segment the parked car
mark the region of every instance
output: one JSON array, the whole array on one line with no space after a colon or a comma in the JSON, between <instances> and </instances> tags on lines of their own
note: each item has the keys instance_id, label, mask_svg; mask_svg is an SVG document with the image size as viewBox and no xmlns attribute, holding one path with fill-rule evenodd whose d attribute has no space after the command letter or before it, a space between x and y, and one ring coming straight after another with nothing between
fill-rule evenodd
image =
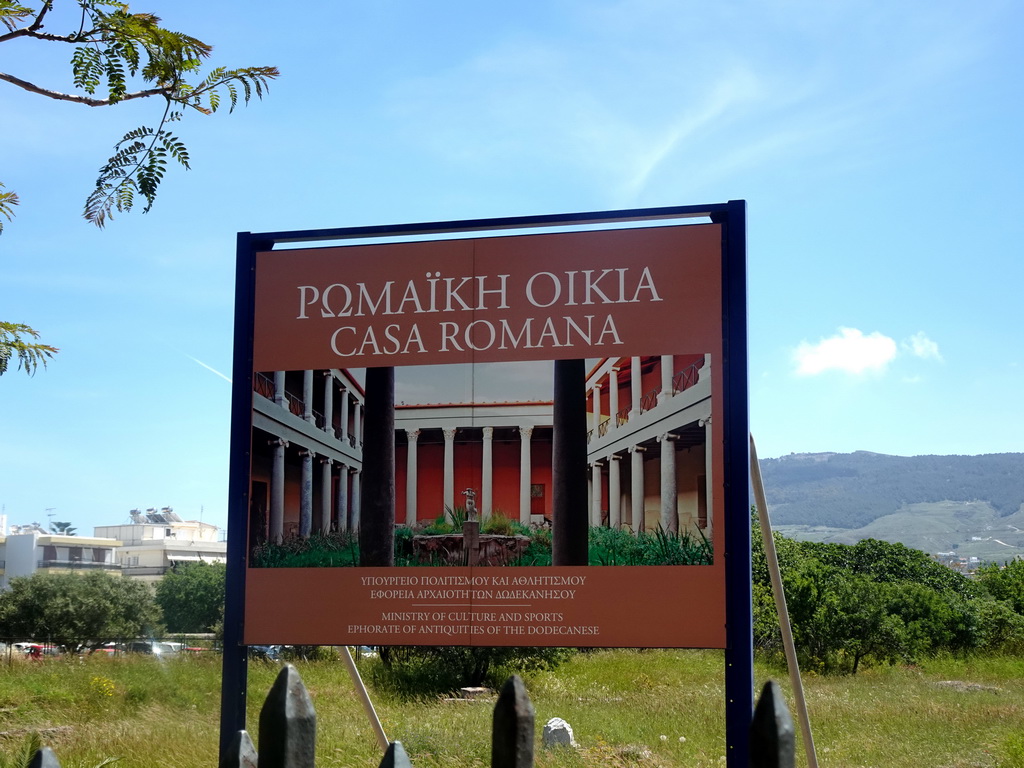
<instances>
[{"instance_id":1,"label":"parked car","mask_svg":"<svg viewBox=\"0 0 1024 768\"><path fill-rule=\"evenodd\" d=\"M56 645L33 642L18 642L11 645L15 652L24 654L32 658L41 658L44 656L56 656L60 654L60 648Z\"/></svg>"},{"instance_id":2,"label":"parked car","mask_svg":"<svg viewBox=\"0 0 1024 768\"><path fill-rule=\"evenodd\" d=\"M178 651L169 643L154 641L132 641L125 644L124 650L131 653L135 653L146 654L163 657L176 655Z\"/></svg>"},{"instance_id":3,"label":"parked car","mask_svg":"<svg viewBox=\"0 0 1024 768\"><path fill-rule=\"evenodd\" d=\"M278 645L257 645L255 646L249 646L249 654L250 658L264 660L277 661L281 659L282 646Z\"/></svg>"}]
</instances>

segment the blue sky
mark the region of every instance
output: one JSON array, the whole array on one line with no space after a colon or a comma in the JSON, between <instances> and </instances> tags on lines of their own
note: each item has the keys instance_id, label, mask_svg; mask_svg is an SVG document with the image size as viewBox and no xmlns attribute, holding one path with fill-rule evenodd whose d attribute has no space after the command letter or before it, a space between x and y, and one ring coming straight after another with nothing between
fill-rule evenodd
<instances>
[{"instance_id":1,"label":"blue sky","mask_svg":"<svg viewBox=\"0 0 1024 768\"><path fill-rule=\"evenodd\" d=\"M0 378L0 502L11 523L46 522L47 509L88 533L94 525L126 522L129 509L171 505L183 518L225 523L235 232L320 228L747 200L751 422L761 457L797 452L866 450L903 455L1021 451L1024 444L1024 352L1022 348L1022 57L1024 5L984 0L966 10L960 2L718 2L565 0L510 5L460 2L317 3L292 13L263 0L226 4L155 0L132 5L215 45L214 64L278 66L283 73L264 101L232 114L190 115L175 129L191 150L193 171L170 171L152 213L120 215L101 232L79 218L82 204L113 144L125 131L155 119L160 104L139 102L101 110L45 100L0 82L4 151L0 179L23 203L0 237L0 317L35 326L61 354L33 379L15 370ZM18 41L0 46L0 70L69 90L68 52Z\"/></svg>"}]
</instances>

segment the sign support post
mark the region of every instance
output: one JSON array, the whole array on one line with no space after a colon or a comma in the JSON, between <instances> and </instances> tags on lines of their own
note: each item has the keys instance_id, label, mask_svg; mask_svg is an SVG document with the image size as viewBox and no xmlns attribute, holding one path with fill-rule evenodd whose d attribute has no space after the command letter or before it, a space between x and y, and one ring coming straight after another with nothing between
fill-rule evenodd
<instances>
[{"instance_id":1,"label":"sign support post","mask_svg":"<svg viewBox=\"0 0 1024 768\"><path fill-rule=\"evenodd\" d=\"M220 759L227 755L236 732L245 729L247 678L247 647L243 644L247 535L244 516L249 506L252 392L252 320L254 309L255 271L255 244L249 233L239 233L237 237L234 343L234 358L232 374L232 408L229 465L229 516L223 636L222 689L220 728Z\"/></svg>"},{"instance_id":2,"label":"sign support post","mask_svg":"<svg viewBox=\"0 0 1024 768\"><path fill-rule=\"evenodd\" d=\"M747 442L749 431L747 377L745 253L746 249L745 201L731 201L724 212L712 214L712 220L723 223L723 327L729 375L725 382L727 399L732 405L724 414L724 437L729 479L726 484L726 508L730 513L726 526L726 633L725 665L727 765L732 768L749 765L749 725L754 707L752 588L748 479L750 475Z\"/></svg>"}]
</instances>

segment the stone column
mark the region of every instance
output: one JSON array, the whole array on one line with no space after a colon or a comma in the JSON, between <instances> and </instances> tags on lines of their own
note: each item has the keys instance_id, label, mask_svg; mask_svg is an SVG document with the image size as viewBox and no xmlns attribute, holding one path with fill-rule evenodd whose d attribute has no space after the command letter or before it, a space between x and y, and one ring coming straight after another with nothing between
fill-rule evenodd
<instances>
[{"instance_id":1,"label":"stone column","mask_svg":"<svg viewBox=\"0 0 1024 768\"><path fill-rule=\"evenodd\" d=\"M601 501L602 497L601 474L602 476L600 462L595 462L591 465L592 475L591 485L592 489L590 527L597 527L601 525Z\"/></svg>"},{"instance_id":2,"label":"stone column","mask_svg":"<svg viewBox=\"0 0 1024 768\"><path fill-rule=\"evenodd\" d=\"M664 354L661 358L661 388L657 399L659 404L674 394L672 391L672 385L674 373L674 365L673 356Z\"/></svg>"},{"instance_id":3,"label":"stone column","mask_svg":"<svg viewBox=\"0 0 1024 768\"><path fill-rule=\"evenodd\" d=\"M612 367L609 374L609 389L610 415L609 430L617 429L618 425L619 400L618 395L618 367Z\"/></svg>"},{"instance_id":4,"label":"stone column","mask_svg":"<svg viewBox=\"0 0 1024 768\"><path fill-rule=\"evenodd\" d=\"M713 531L713 499L714 479L713 468L714 464L713 459L713 438L712 419L709 415L707 418L699 421L699 423L704 429L705 469L707 526L709 530Z\"/></svg>"},{"instance_id":5,"label":"stone column","mask_svg":"<svg viewBox=\"0 0 1024 768\"><path fill-rule=\"evenodd\" d=\"M274 403L281 407L287 408L286 387L286 375L284 371L277 371L273 373L274 385Z\"/></svg>"},{"instance_id":6,"label":"stone column","mask_svg":"<svg viewBox=\"0 0 1024 768\"><path fill-rule=\"evenodd\" d=\"M665 532L678 533L678 497L674 440L676 436L671 433L665 433L660 436L661 458L660 464L661 468L661 500L660 525Z\"/></svg>"},{"instance_id":7,"label":"stone column","mask_svg":"<svg viewBox=\"0 0 1024 768\"><path fill-rule=\"evenodd\" d=\"M592 472L588 471L587 484L587 500L588 522L589 527L589 519L590 511L593 506L593 481Z\"/></svg>"},{"instance_id":8,"label":"stone column","mask_svg":"<svg viewBox=\"0 0 1024 768\"><path fill-rule=\"evenodd\" d=\"M487 519L492 515L493 497L493 427L483 427L483 434L481 507L480 511L482 521Z\"/></svg>"},{"instance_id":9,"label":"stone column","mask_svg":"<svg viewBox=\"0 0 1024 768\"><path fill-rule=\"evenodd\" d=\"M616 454L612 454L609 458L608 475L609 473L609 528L618 528L621 522L621 499L620 456Z\"/></svg>"},{"instance_id":10,"label":"stone column","mask_svg":"<svg viewBox=\"0 0 1024 768\"><path fill-rule=\"evenodd\" d=\"M303 372L303 418L309 423L315 423L315 419L313 409L313 370L307 370Z\"/></svg>"},{"instance_id":11,"label":"stone column","mask_svg":"<svg viewBox=\"0 0 1024 768\"><path fill-rule=\"evenodd\" d=\"M337 529L340 531L345 531L349 529L349 507L348 503L349 483L349 469L348 465L339 460L338 465L339 466L337 496L335 500L335 514Z\"/></svg>"},{"instance_id":12,"label":"stone column","mask_svg":"<svg viewBox=\"0 0 1024 768\"><path fill-rule=\"evenodd\" d=\"M443 466L443 511L454 510L455 506L454 475L454 439L457 428L443 428L444 447Z\"/></svg>"},{"instance_id":13,"label":"stone column","mask_svg":"<svg viewBox=\"0 0 1024 768\"><path fill-rule=\"evenodd\" d=\"M593 439L597 439L601 418L600 382L595 382L592 388L592 421Z\"/></svg>"},{"instance_id":14,"label":"stone column","mask_svg":"<svg viewBox=\"0 0 1024 768\"><path fill-rule=\"evenodd\" d=\"M417 470L417 448L420 429L406 429L408 441L407 451L406 492L406 525L413 528L417 522L417 489L418 485Z\"/></svg>"},{"instance_id":15,"label":"stone column","mask_svg":"<svg viewBox=\"0 0 1024 768\"><path fill-rule=\"evenodd\" d=\"M638 533L644 529L644 478L643 453L645 449L640 446L634 446L630 448L631 460L631 526L634 533Z\"/></svg>"},{"instance_id":16,"label":"stone column","mask_svg":"<svg viewBox=\"0 0 1024 768\"><path fill-rule=\"evenodd\" d=\"M334 375L332 370L324 371L325 380L324 403L324 430L329 436L334 437L335 433L333 425L334 383Z\"/></svg>"},{"instance_id":17,"label":"stone column","mask_svg":"<svg viewBox=\"0 0 1024 768\"><path fill-rule=\"evenodd\" d=\"M363 442L363 427L362 423L363 407L358 401L353 400L352 404L353 424L353 445L356 449L361 450Z\"/></svg>"},{"instance_id":18,"label":"stone column","mask_svg":"<svg viewBox=\"0 0 1024 768\"><path fill-rule=\"evenodd\" d=\"M356 467L350 468L351 478L351 502L349 512L350 529L356 531L360 529L361 515L361 470Z\"/></svg>"},{"instance_id":19,"label":"stone column","mask_svg":"<svg viewBox=\"0 0 1024 768\"><path fill-rule=\"evenodd\" d=\"M349 430L348 426L349 418L349 389L343 388L341 393L340 414L340 433L339 438L346 444L351 445L349 438Z\"/></svg>"},{"instance_id":20,"label":"stone column","mask_svg":"<svg viewBox=\"0 0 1024 768\"><path fill-rule=\"evenodd\" d=\"M519 519L522 524L527 525L530 521L530 498L531 476L531 446L530 442L533 426L520 426L519 430L521 441L520 468L520 500Z\"/></svg>"},{"instance_id":21,"label":"stone column","mask_svg":"<svg viewBox=\"0 0 1024 768\"><path fill-rule=\"evenodd\" d=\"M324 457L320 460L321 468L321 498L319 518L319 532L327 534L331 529L332 492L332 459Z\"/></svg>"},{"instance_id":22,"label":"stone column","mask_svg":"<svg viewBox=\"0 0 1024 768\"><path fill-rule=\"evenodd\" d=\"M312 507L313 461L314 453L309 450L301 450L299 454L302 460L301 467L299 524L299 535L304 538L308 537L312 531Z\"/></svg>"},{"instance_id":23,"label":"stone column","mask_svg":"<svg viewBox=\"0 0 1024 768\"><path fill-rule=\"evenodd\" d=\"M635 418L641 413L642 394L642 382L641 357L635 356L630 359L631 404L631 408L629 416L630 420Z\"/></svg>"},{"instance_id":24,"label":"stone column","mask_svg":"<svg viewBox=\"0 0 1024 768\"><path fill-rule=\"evenodd\" d=\"M285 473L285 455L288 442L282 439L274 439L269 442L274 448L270 495L269 540L275 543L280 543L284 537Z\"/></svg>"}]
</instances>

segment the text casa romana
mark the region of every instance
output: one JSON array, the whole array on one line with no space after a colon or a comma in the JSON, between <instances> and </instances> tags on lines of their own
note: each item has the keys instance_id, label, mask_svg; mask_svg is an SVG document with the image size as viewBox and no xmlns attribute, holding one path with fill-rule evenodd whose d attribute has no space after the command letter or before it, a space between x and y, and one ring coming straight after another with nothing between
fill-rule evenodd
<instances>
[{"instance_id":1,"label":"text casa romana","mask_svg":"<svg viewBox=\"0 0 1024 768\"><path fill-rule=\"evenodd\" d=\"M539 272L513 282L510 274L454 276L428 270L422 278L405 281L357 282L297 286L297 320L333 320L337 323L329 339L332 352L342 358L375 355L413 355L425 353L610 346L622 344L615 317L617 306L663 301L650 267L635 267Z\"/></svg>"}]
</instances>

